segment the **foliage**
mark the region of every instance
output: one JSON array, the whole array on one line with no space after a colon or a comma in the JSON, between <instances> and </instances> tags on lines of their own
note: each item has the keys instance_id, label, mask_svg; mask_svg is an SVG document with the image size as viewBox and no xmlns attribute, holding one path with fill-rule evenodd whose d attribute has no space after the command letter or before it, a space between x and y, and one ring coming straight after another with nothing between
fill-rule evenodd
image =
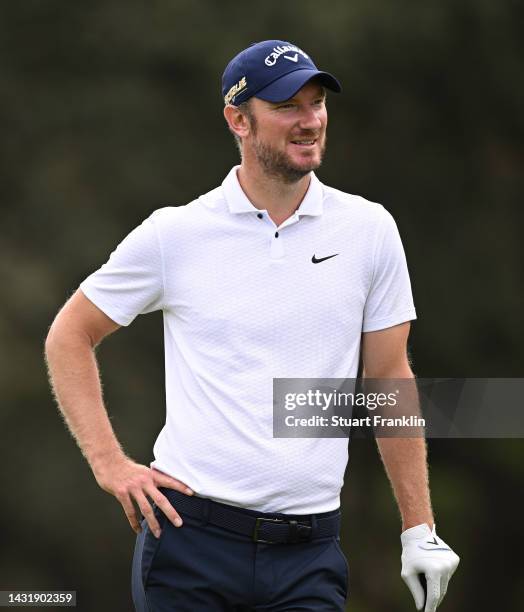
<instances>
[{"instance_id":1,"label":"foliage","mask_svg":"<svg viewBox=\"0 0 524 612\"><path fill-rule=\"evenodd\" d=\"M328 184L385 204L397 219L407 252L419 316L411 338L418 376L520 376L523 356L522 293L523 92L522 2L507 0L445 0L416 3L405 0L246 3L178 0L131 4L108 0L85 3L27 0L22 3L2 3L0 10L0 110L5 119L0 144L1 181L0 268L4 288L0 309L3 454L4 534L0 558L2 588L76 588L82 610L130 610L128 576L133 537L117 503L99 490L57 416L47 387L42 356L43 339L56 310L87 274L101 264L119 240L156 207L183 204L217 185L237 158L235 148L221 116L220 75L229 58L252 41L278 37L296 42L343 82L344 94L329 98L330 122L328 157L318 176ZM517 511L512 498L523 485L522 442L518 441L432 441L430 450L437 521L443 535L464 559L448 595L446 610L517 609L522 595L522 561L507 548L501 526L511 526L510 539L518 542ZM367 441L354 444L350 473L344 493L344 542L352 570L352 611L407 610L412 603L399 575L399 526L376 453ZM163 417L161 319L152 314L110 340L100 352L109 408L119 435L131 454L147 463Z\"/></svg>"}]
</instances>

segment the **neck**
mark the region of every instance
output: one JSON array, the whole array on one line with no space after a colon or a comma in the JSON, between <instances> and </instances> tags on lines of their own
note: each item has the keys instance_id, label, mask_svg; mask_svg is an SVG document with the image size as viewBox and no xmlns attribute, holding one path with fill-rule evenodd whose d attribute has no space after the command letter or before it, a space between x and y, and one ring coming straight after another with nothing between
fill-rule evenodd
<instances>
[{"instance_id":1,"label":"neck","mask_svg":"<svg viewBox=\"0 0 524 612\"><path fill-rule=\"evenodd\" d=\"M311 178L310 173L293 183L286 183L277 177L267 176L259 166L253 166L243 160L237 172L239 182L244 192L252 204L258 209L267 210L270 217L277 226L281 224L296 211L303 199L308 189Z\"/></svg>"}]
</instances>

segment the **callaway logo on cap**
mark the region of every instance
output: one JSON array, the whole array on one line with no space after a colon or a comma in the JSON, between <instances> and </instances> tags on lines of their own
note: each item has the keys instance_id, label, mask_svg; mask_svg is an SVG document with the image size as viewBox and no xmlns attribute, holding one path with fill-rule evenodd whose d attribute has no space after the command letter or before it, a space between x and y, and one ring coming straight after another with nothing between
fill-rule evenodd
<instances>
[{"instance_id":1,"label":"callaway logo on cap","mask_svg":"<svg viewBox=\"0 0 524 612\"><path fill-rule=\"evenodd\" d=\"M225 104L232 104L237 106L254 96L270 102L279 102L289 99L307 82L314 77L318 77L321 84L327 88L337 93L341 91L341 87L337 79L327 72L319 71L309 56L297 46L285 41L275 40L269 40L252 44L233 58L226 67L222 79L222 94Z\"/></svg>"}]
</instances>

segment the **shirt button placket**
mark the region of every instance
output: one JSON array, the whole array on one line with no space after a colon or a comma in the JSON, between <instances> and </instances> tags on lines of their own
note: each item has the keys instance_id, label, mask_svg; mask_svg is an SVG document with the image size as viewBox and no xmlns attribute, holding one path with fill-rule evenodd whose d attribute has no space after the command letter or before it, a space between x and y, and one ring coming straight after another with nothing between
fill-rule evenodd
<instances>
[{"instance_id":1,"label":"shirt button placket","mask_svg":"<svg viewBox=\"0 0 524 612\"><path fill-rule=\"evenodd\" d=\"M280 232L279 231L275 231L271 239L271 259L280 259L284 257L285 253L284 246L284 242Z\"/></svg>"}]
</instances>

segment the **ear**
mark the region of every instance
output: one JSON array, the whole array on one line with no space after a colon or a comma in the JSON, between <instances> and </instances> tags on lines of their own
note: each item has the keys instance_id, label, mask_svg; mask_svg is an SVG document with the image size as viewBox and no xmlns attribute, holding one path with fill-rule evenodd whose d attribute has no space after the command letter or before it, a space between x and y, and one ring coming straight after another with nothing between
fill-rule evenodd
<instances>
[{"instance_id":1,"label":"ear","mask_svg":"<svg viewBox=\"0 0 524 612\"><path fill-rule=\"evenodd\" d=\"M248 117L235 106L230 104L224 107L224 116L231 132L240 138L245 138L250 132L250 125Z\"/></svg>"}]
</instances>

